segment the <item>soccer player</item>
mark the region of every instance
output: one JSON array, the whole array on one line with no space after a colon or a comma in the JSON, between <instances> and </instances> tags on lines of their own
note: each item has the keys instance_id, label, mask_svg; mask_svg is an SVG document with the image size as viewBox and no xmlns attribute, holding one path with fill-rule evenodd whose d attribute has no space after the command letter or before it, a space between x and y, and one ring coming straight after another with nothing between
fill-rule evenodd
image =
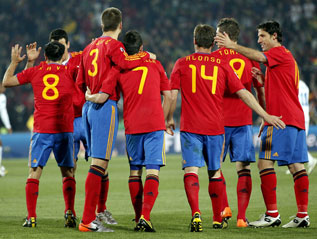
<instances>
[{"instance_id":1,"label":"soccer player","mask_svg":"<svg viewBox=\"0 0 317 239\"><path fill-rule=\"evenodd\" d=\"M297 64L290 51L282 45L282 32L279 23L275 21L268 21L258 25L258 43L261 45L263 52L259 51L239 45L231 40L226 33L218 33L216 39L219 45L232 49L244 55L250 59L266 64L265 85L265 96L268 113L277 115L281 115L283 120L287 126L284 130L277 130L268 123L261 125L260 134L262 133L258 165L261 179L261 188L267 211L258 221L252 222L249 225L256 227L262 227L277 226L281 224L280 215L277 208L276 193L277 182L274 167L274 162L277 161L279 167L287 165L294 179L294 188L298 211L295 218L291 221L283 226L284 228L295 227L308 227L310 223L307 210L308 204L309 179L304 164L307 160L307 147L305 135L305 123L304 114L298 98L299 73ZM256 75L262 79L264 78L259 71Z\"/></svg>"},{"instance_id":2,"label":"soccer player","mask_svg":"<svg viewBox=\"0 0 317 239\"><path fill-rule=\"evenodd\" d=\"M101 182L107 168L110 160L116 137L118 124L117 105L118 96L114 93L106 103L101 105L90 102L86 102L83 109L83 117L87 142L90 156L92 159L90 169L87 176L85 187L85 205L83 213L82 221L79 226L79 231L87 231L108 232L113 230L104 227L96 218L95 211L100 192ZM116 8L106 8L101 17L103 34L84 49L77 79L77 83L82 91L85 92L87 87L90 89L92 94L98 93L102 84L109 72L112 66L116 65L122 69L131 69L141 64L144 60L148 59L150 54L145 52L132 56L128 56L121 42L117 40L122 28L122 18L121 11Z\"/></svg>"},{"instance_id":3,"label":"soccer player","mask_svg":"<svg viewBox=\"0 0 317 239\"><path fill-rule=\"evenodd\" d=\"M10 133L11 135L12 131L12 130L8 114L6 105L7 99L4 93L5 92L5 88L3 87L1 83L0 84L0 116L3 123L9 134ZM0 138L0 177L1 177L5 176L7 172L4 166L2 166L2 153L3 149L2 145L2 141Z\"/></svg>"},{"instance_id":4,"label":"soccer player","mask_svg":"<svg viewBox=\"0 0 317 239\"><path fill-rule=\"evenodd\" d=\"M78 159L78 155L80 147L80 141L82 142L85 149L85 158L88 162L87 142L83 125L82 114L82 109L85 102L85 96L83 92L76 86L76 90L74 96L74 145L76 162ZM63 65L67 65L78 69L80 64L80 60L82 55L82 51L78 52L69 52L68 50L70 47L70 42L68 39L68 35L66 31L62 29L55 29L50 33L49 37L49 41L58 41L65 46L65 52L63 58ZM111 213L106 209L106 203L108 194L109 186L109 176L107 170L102 179L100 195L99 197L97 211L97 218L102 221L108 224L117 224L117 221L113 218ZM75 193L76 189L75 180L71 180L67 179L66 182L73 188ZM65 217L68 221L72 221L71 219L73 216L66 212ZM74 77L74 81L76 81L77 73ZM74 171L76 169L77 162L75 163Z\"/></svg>"},{"instance_id":5,"label":"soccer player","mask_svg":"<svg viewBox=\"0 0 317 239\"><path fill-rule=\"evenodd\" d=\"M225 144L223 158L224 162L228 151L229 151L231 162L235 162L238 176L237 189L238 215L237 213L237 227L246 227L248 226L245 214L249 203L252 189L252 184L250 167L250 163L255 161L255 154L252 137L252 110L245 104L240 99L236 94L231 94L225 91L223 103L225 132ZM257 79L252 77L251 68L255 67L259 69L259 63L250 60L244 56L232 50L223 47L214 52L221 59L228 62L229 64L238 76L241 82L247 90L251 92L252 85L256 91L260 105L265 108L264 90L263 85L258 83ZM222 18L217 25L217 32L226 32L232 41L237 42L238 40L240 30L238 22L232 18ZM230 218L232 214L228 203L226 191L224 189L224 211L222 215L225 218Z\"/></svg>"},{"instance_id":6,"label":"soccer player","mask_svg":"<svg viewBox=\"0 0 317 239\"><path fill-rule=\"evenodd\" d=\"M214 53L210 53L214 43L215 30L211 26L205 25L197 25L194 30L194 43L195 53L179 59L175 64L171 76L171 85L173 101L171 107L171 111L167 118L168 127L172 127L172 115L175 109L178 91L181 90L182 99L181 112L181 120L180 124L184 177L184 184L187 197L192 212L191 231L202 232L202 223L198 197L199 193L199 186L198 171L206 162L209 178L209 194L211 199L213 211L213 228L218 229L224 228L228 225L221 217L224 186L220 171L223 149L224 139L223 96L226 89L231 93L235 93L249 106L267 121L273 124L278 128L283 128L284 124L278 117L269 115L262 109L250 92L246 90L230 67Z\"/></svg>"},{"instance_id":7,"label":"soccer player","mask_svg":"<svg viewBox=\"0 0 317 239\"><path fill-rule=\"evenodd\" d=\"M114 68L114 74L118 83L123 96L123 113L126 137L127 154L130 166L129 188L132 203L135 211L136 231L156 232L150 220L150 213L153 207L158 194L160 167L164 166L166 161L164 144L165 116L167 116L171 99L171 95L168 81L164 69L159 61L150 59L145 61L140 66L129 71L125 71L120 74ZM128 31L124 37L123 42L128 55L133 55L143 51L143 42L140 34L135 31ZM106 84L101 89L102 93L92 95L86 94L88 100L97 103L104 103L113 91L113 86ZM144 166L146 169L146 176L144 188L142 184L142 170ZM161 103L161 92L163 95L163 109ZM112 84L117 83L110 77Z\"/></svg>"},{"instance_id":8,"label":"soccer player","mask_svg":"<svg viewBox=\"0 0 317 239\"><path fill-rule=\"evenodd\" d=\"M30 146L29 173L25 188L26 194L26 200L28 215L23 225L25 227L36 227L36 206L39 188L39 181L44 167L52 151L60 168L63 179L73 177L72 171L74 166L73 151L73 111L72 96L75 85L72 79L73 70L61 64L65 48L63 45L57 42L50 42L45 47L45 53L46 61L37 66L25 70L14 76L14 72L19 63L27 56L21 56L22 47L17 44L11 49L11 62L3 78L3 86L10 87L31 83L33 89L35 109L34 116L34 128ZM68 195L65 199L65 211L70 210L74 212L74 196L72 193L68 194L67 189L63 188L64 194Z\"/></svg>"}]
</instances>

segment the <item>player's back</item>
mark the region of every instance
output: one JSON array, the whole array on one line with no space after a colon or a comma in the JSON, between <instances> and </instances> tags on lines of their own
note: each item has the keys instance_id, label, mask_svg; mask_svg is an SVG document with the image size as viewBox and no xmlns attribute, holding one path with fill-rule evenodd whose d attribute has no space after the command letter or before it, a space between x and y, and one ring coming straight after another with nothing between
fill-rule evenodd
<instances>
[{"instance_id":1,"label":"player's back","mask_svg":"<svg viewBox=\"0 0 317 239\"><path fill-rule=\"evenodd\" d=\"M145 133L160 130L165 130L165 123L161 100L161 91L169 90L169 83L163 68L160 62L156 60L147 60L138 67L120 74L119 84L124 98L124 121L126 134Z\"/></svg>"},{"instance_id":2,"label":"player's back","mask_svg":"<svg viewBox=\"0 0 317 239\"><path fill-rule=\"evenodd\" d=\"M252 77L251 68L254 67L260 68L259 63L252 61L244 56L231 49L225 48L221 48L214 52L221 59L227 62L227 63L234 71L245 88L251 92L252 82L255 86L260 87L260 84ZM252 125L252 111L236 94L232 94L228 91L225 91L224 98L224 108L223 112L224 114L225 126L233 126Z\"/></svg>"},{"instance_id":3,"label":"player's back","mask_svg":"<svg viewBox=\"0 0 317 239\"><path fill-rule=\"evenodd\" d=\"M34 132L43 133L52 133L73 132L73 120L74 116L73 109L73 94L75 85L72 76L72 71L67 66L56 64L48 64L42 61L40 65L23 71L17 75L20 84L31 83L32 85L34 96L34 105L35 109L34 114Z\"/></svg>"},{"instance_id":4,"label":"player's back","mask_svg":"<svg viewBox=\"0 0 317 239\"><path fill-rule=\"evenodd\" d=\"M178 60L175 65L171 77L172 89L177 89L180 85L182 98L181 115L181 131L209 135L216 135L224 133L223 106L223 96L226 88L229 86L230 90L232 93L236 92L238 88L242 89L243 87L239 81L233 82L237 77L231 69L223 63L223 61L214 54L195 53Z\"/></svg>"}]
</instances>

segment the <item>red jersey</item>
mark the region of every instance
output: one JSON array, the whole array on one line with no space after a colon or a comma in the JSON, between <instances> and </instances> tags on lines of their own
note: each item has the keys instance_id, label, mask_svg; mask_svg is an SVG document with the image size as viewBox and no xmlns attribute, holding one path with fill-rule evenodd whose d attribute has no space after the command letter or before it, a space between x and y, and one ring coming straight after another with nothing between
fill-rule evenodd
<instances>
[{"instance_id":1,"label":"red jersey","mask_svg":"<svg viewBox=\"0 0 317 239\"><path fill-rule=\"evenodd\" d=\"M109 73L112 66L116 65L123 69L131 69L138 66L145 60L149 58L149 54L145 52L130 56L126 54L123 44L119 41L107 36L103 36L98 38L90 44L84 49L77 79L77 83L82 91L85 92L86 90L86 86L88 86L92 94L98 93L99 92L103 82ZM117 101L118 97L115 93L109 98L116 101Z\"/></svg>"},{"instance_id":2,"label":"red jersey","mask_svg":"<svg viewBox=\"0 0 317 239\"><path fill-rule=\"evenodd\" d=\"M229 65L235 72L238 76L241 82L247 90L251 92L252 82L254 87L262 87L255 78L252 77L251 68L256 67L260 69L259 63L253 61L231 49L221 48L214 52L221 59L227 62ZM225 126L235 126L252 125L252 110L239 98L237 94L232 94L226 90L224 96L223 112L224 116Z\"/></svg>"},{"instance_id":3,"label":"red jersey","mask_svg":"<svg viewBox=\"0 0 317 239\"><path fill-rule=\"evenodd\" d=\"M129 71L125 71L120 74L118 70L113 70L117 72L116 78L124 99L123 108L123 113L125 129L125 134L134 134L151 132L161 130L165 130L165 124L164 115L162 107L161 96L160 92L170 90L169 82L162 65L159 61L150 59L145 61L140 66ZM111 94L113 87L105 81L101 90L101 91L105 93ZM107 81L113 80L111 75Z\"/></svg>"},{"instance_id":4,"label":"red jersey","mask_svg":"<svg viewBox=\"0 0 317 239\"><path fill-rule=\"evenodd\" d=\"M80 117L82 114L82 108L85 102L85 94L81 91L77 85L76 84L75 93L73 96L74 116L75 118ZM69 53L69 57L67 61L63 62L63 65L67 65L72 67L75 69L76 69L74 77L74 79L72 80L76 81L76 79L78 72L79 67L82 54L82 51L78 52L73 52Z\"/></svg>"},{"instance_id":5,"label":"red jersey","mask_svg":"<svg viewBox=\"0 0 317 239\"><path fill-rule=\"evenodd\" d=\"M74 118L73 103L73 94L75 86L73 79L74 72L67 66L56 64L48 64L45 62L41 62L40 65L24 70L16 75L20 84L31 83L34 95L34 105L35 109L34 114L34 126L33 131L39 133L54 133L73 132L73 122Z\"/></svg>"},{"instance_id":6,"label":"red jersey","mask_svg":"<svg viewBox=\"0 0 317 239\"><path fill-rule=\"evenodd\" d=\"M217 54L213 53L209 54L199 53L195 53L179 59L174 66L171 76L171 89L181 89L182 100L181 111L181 117L180 130L192 133L207 135L215 135L224 134L223 103L223 96L227 87L232 94L244 88L240 81L237 78L237 76L227 64L223 64L223 60L217 57Z\"/></svg>"},{"instance_id":7,"label":"red jersey","mask_svg":"<svg viewBox=\"0 0 317 239\"><path fill-rule=\"evenodd\" d=\"M266 109L268 113L272 115L281 116L286 125L291 125L305 130L305 125L304 114L298 98L299 72L297 64L290 51L283 46L279 47L275 47L264 53L267 58L265 80L265 87Z\"/></svg>"}]
</instances>

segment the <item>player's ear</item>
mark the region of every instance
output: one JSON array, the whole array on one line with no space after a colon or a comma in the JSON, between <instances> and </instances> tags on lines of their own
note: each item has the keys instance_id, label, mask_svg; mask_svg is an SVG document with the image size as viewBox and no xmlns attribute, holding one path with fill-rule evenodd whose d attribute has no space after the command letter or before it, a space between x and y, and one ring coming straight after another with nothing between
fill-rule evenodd
<instances>
[{"instance_id":1,"label":"player's ear","mask_svg":"<svg viewBox=\"0 0 317 239\"><path fill-rule=\"evenodd\" d=\"M273 40L277 40L277 33L275 33L277 32L273 33L272 38Z\"/></svg>"},{"instance_id":2,"label":"player's ear","mask_svg":"<svg viewBox=\"0 0 317 239\"><path fill-rule=\"evenodd\" d=\"M68 41L67 45L67 49L71 48L70 47L70 41Z\"/></svg>"},{"instance_id":3,"label":"player's ear","mask_svg":"<svg viewBox=\"0 0 317 239\"><path fill-rule=\"evenodd\" d=\"M141 45L139 49L139 52L142 52L143 50L143 45Z\"/></svg>"}]
</instances>

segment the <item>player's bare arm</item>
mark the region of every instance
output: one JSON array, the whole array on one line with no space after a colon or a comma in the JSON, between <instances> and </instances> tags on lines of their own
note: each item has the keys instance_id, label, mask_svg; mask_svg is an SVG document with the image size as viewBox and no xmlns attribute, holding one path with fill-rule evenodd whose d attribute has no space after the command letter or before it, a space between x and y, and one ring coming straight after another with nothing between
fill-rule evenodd
<instances>
[{"instance_id":1,"label":"player's bare arm","mask_svg":"<svg viewBox=\"0 0 317 239\"><path fill-rule=\"evenodd\" d=\"M25 54L21 56L22 48L19 44L17 44L11 48L11 62L5 73L4 78L3 76L3 81L2 83L4 87L11 87L16 86L20 84L16 76L14 76L14 73L19 63L24 60L26 56Z\"/></svg>"},{"instance_id":2,"label":"player's bare arm","mask_svg":"<svg viewBox=\"0 0 317 239\"><path fill-rule=\"evenodd\" d=\"M281 120L282 116L277 117L277 116L270 115L261 107L252 94L248 91L244 89L237 91L236 93L244 103L250 107L252 109L259 115L269 124L273 126L277 129L283 129L286 127L285 123Z\"/></svg>"},{"instance_id":3,"label":"player's bare arm","mask_svg":"<svg viewBox=\"0 0 317 239\"><path fill-rule=\"evenodd\" d=\"M265 79L265 77L261 70L256 67L252 67L251 72L252 73L252 77L256 79L260 84L264 85Z\"/></svg>"},{"instance_id":4,"label":"player's bare arm","mask_svg":"<svg viewBox=\"0 0 317 239\"><path fill-rule=\"evenodd\" d=\"M27 65L26 63L25 69L26 69L30 68L34 66L35 62L39 56L42 48L41 47L37 48L37 42L35 42L28 45L26 45Z\"/></svg>"},{"instance_id":5,"label":"player's bare arm","mask_svg":"<svg viewBox=\"0 0 317 239\"><path fill-rule=\"evenodd\" d=\"M103 93L91 94L91 92L89 88L87 88L85 95L85 99L88 101L90 101L94 103L102 104L106 102L108 99L110 95L106 93Z\"/></svg>"},{"instance_id":6,"label":"player's bare arm","mask_svg":"<svg viewBox=\"0 0 317 239\"><path fill-rule=\"evenodd\" d=\"M176 107L178 92L178 90L171 90L171 98L172 96L169 112L166 119L166 126L167 130L174 132L171 130L175 130L175 124L174 120L173 115L175 111Z\"/></svg>"},{"instance_id":7,"label":"player's bare arm","mask_svg":"<svg viewBox=\"0 0 317 239\"><path fill-rule=\"evenodd\" d=\"M259 51L249 48L242 46L236 43L229 38L228 34L224 32L225 33L218 32L215 38L215 40L219 46L224 47L231 49L232 49L243 55L252 60L263 63L267 62L267 60L263 53Z\"/></svg>"},{"instance_id":8,"label":"player's bare arm","mask_svg":"<svg viewBox=\"0 0 317 239\"><path fill-rule=\"evenodd\" d=\"M173 129L175 129L175 126L174 128L169 126L168 123L168 117L170 110L170 109L172 102L172 96L171 91L162 91L163 97L163 101L162 106L164 114L164 117L166 125L166 133L173 135Z\"/></svg>"}]
</instances>

